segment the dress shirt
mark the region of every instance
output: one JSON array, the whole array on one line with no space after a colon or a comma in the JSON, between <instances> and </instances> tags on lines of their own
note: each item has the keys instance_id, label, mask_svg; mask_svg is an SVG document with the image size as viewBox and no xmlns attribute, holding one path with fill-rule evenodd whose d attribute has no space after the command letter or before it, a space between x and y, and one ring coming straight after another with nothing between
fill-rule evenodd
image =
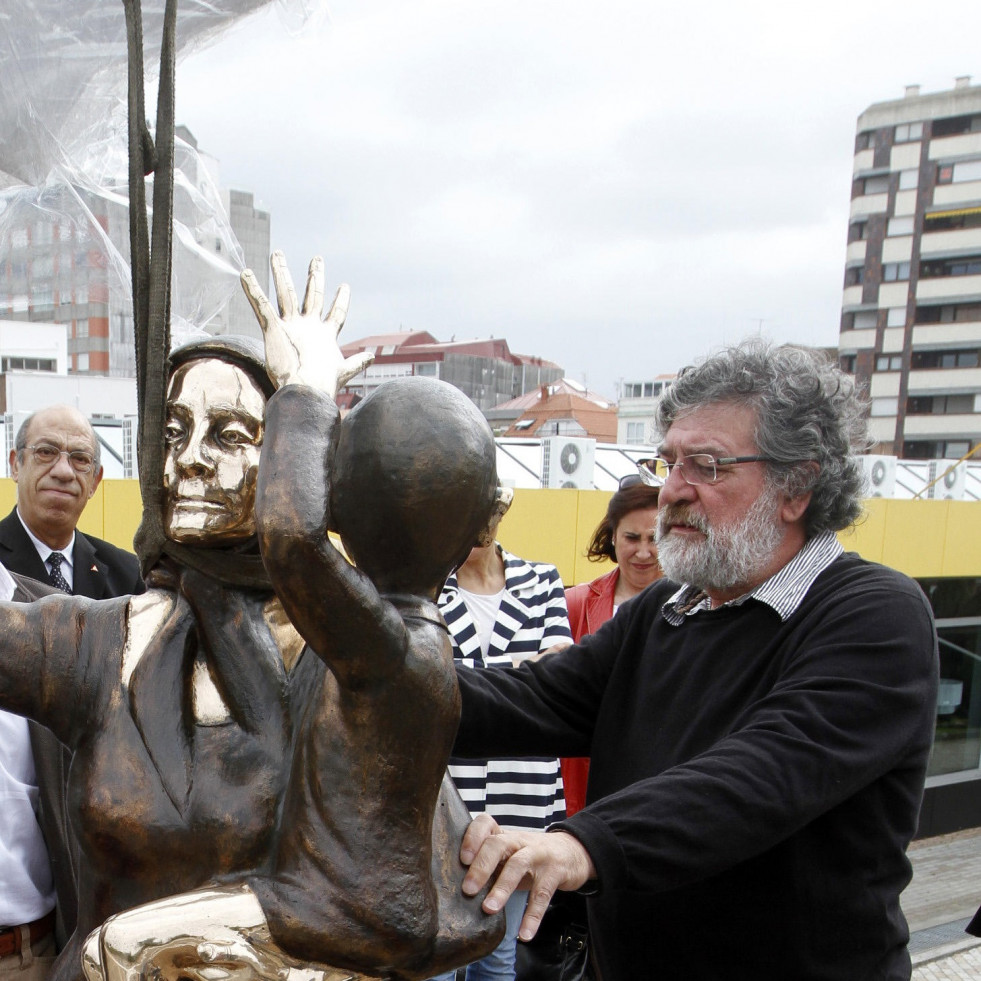
<instances>
[{"instance_id":1,"label":"dress shirt","mask_svg":"<svg viewBox=\"0 0 981 981\"><path fill-rule=\"evenodd\" d=\"M55 891L46 847L35 813L39 795L26 718L0 710L0 883L0 927L20 925L40 918L55 907ZM7 569L0 564L0 599L8 601L14 596L15 584Z\"/></svg>"},{"instance_id":2,"label":"dress shirt","mask_svg":"<svg viewBox=\"0 0 981 981\"><path fill-rule=\"evenodd\" d=\"M65 558L60 567L62 574L70 587L74 590L73 557L75 541L75 535L74 531L68 544L63 549L53 549L34 535L23 519L18 509L17 514L20 521L35 547L49 575L52 570L47 560L54 551L60 551Z\"/></svg>"}]
</instances>

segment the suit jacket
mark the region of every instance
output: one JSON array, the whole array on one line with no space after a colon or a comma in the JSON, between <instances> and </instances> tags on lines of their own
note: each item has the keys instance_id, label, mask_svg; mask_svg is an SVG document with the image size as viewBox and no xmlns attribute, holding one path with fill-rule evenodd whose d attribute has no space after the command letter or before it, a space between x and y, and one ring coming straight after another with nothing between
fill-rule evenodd
<instances>
[{"instance_id":1,"label":"suit jacket","mask_svg":"<svg viewBox=\"0 0 981 981\"><path fill-rule=\"evenodd\" d=\"M143 592L145 588L140 575L139 564L136 556L101 539L76 531L72 560L73 564L73 594L97 599L103 599ZM36 547L25 530L14 508L8 516L0 521L0 561L8 570L44 583L49 581L48 571L38 555Z\"/></svg>"},{"instance_id":2,"label":"suit jacket","mask_svg":"<svg viewBox=\"0 0 981 981\"><path fill-rule=\"evenodd\" d=\"M56 914L56 939L60 950L74 930L77 914L77 897L75 878L78 856L77 844L71 831L67 816L65 791L68 769L71 758L69 752L50 730L32 720L28 720L29 734L39 791L38 819L47 845L57 897ZM15 584L13 602L31 602L44 596L60 592L56 588L11 571Z\"/></svg>"}]
</instances>

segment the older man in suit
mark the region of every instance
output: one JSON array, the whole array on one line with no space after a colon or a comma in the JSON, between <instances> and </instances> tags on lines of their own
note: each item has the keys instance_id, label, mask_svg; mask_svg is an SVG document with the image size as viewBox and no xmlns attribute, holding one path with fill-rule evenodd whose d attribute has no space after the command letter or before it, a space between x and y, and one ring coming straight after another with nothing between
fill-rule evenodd
<instances>
[{"instance_id":1,"label":"older man in suit","mask_svg":"<svg viewBox=\"0 0 981 981\"><path fill-rule=\"evenodd\" d=\"M17 484L17 506L0 524L0 559L7 569L70 592L99 600L144 591L136 556L98 538L78 532L75 528L87 502L91 499L102 478L99 444L89 420L78 410L68 406L52 406L32 414L20 427L10 458L11 473Z\"/></svg>"}]
</instances>

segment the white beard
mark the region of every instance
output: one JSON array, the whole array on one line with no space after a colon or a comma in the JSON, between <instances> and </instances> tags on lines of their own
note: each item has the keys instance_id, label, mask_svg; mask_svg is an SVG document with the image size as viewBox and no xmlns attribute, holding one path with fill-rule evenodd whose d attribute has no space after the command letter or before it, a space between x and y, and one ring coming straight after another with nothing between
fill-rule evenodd
<instances>
[{"instance_id":1,"label":"white beard","mask_svg":"<svg viewBox=\"0 0 981 981\"><path fill-rule=\"evenodd\" d=\"M686 505L666 505L658 513L657 547L658 557L664 575L671 579L713 592L729 591L741 585L757 584L769 566L782 539L782 534L776 519L778 497L776 492L767 488L741 520L730 526L711 526L703 516L690 512ZM692 540L684 536L671 536L669 524L684 523L696 528L706 536L703 540Z\"/></svg>"}]
</instances>

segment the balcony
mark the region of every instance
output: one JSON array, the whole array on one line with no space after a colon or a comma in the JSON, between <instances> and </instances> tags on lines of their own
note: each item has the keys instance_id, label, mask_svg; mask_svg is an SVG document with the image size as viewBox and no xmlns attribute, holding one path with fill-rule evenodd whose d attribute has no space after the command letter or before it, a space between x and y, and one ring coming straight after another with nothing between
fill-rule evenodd
<instances>
[{"instance_id":1,"label":"balcony","mask_svg":"<svg viewBox=\"0 0 981 981\"><path fill-rule=\"evenodd\" d=\"M967 133L954 136L938 138L931 140L928 151L929 160L946 160L958 157L968 157L981 155L981 133Z\"/></svg>"},{"instance_id":2,"label":"balcony","mask_svg":"<svg viewBox=\"0 0 981 981\"><path fill-rule=\"evenodd\" d=\"M888 206L888 193L882 193L880 194L864 195L853 199L851 203L850 216L853 218L857 216L875 213L882 213L886 211Z\"/></svg>"},{"instance_id":3,"label":"balcony","mask_svg":"<svg viewBox=\"0 0 981 981\"><path fill-rule=\"evenodd\" d=\"M981 299L981 275L941 277L930 279L920 279L917 285L916 298L918 302L933 300L974 300Z\"/></svg>"},{"instance_id":4,"label":"balcony","mask_svg":"<svg viewBox=\"0 0 981 981\"><path fill-rule=\"evenodd\" d=\"M908 380L908 395L937 394L962 394L976 392L981 392L981 368L931 368L910 370ZM981 428L981 416L977 416L976 423Z\"/></svg>"},{"instance_id":5,"label":"balcony","mask_svg":"<svg viewBox=\"0 0 981 981\"><path fill-rule=\"evenodd\" d=\"M922 235L920 245L921 258L933 256L941 256L945 254L970 253L981 251L981 228L972 228L926 233Z\"/></svg>"},{"instance_id":6,"label":"balcony","mask_svg":"<svg viewBox=\"0 0 981 981\"><path fill-rule=\"evenodd\" d=\"M853 164L853 174L856 176L867 171L871 171L874 167L874 149L870 147L860 151L855 154Z\"/></svg>"},{"instance_id":7,"label":"balcony","mask_svg":"<svg viewBox=\"0 0 981 981\"><path fill-rule=\"evenodd\" d=\"M928 348L976 346L981 335L981 322L959 322L950 323L921 324L914 326L912 341L914 350L918 348Z\"/></svg>"},{"instance_id":8,"label":"balcony","mask_svg":"<svg viewBox=\"0 0 981 981\"><path fill-rule=\"evenodd\" d=\"M914 438L929 438L949 440L956 439L964 439L976 443L981 432L981 414L928 415L906 415L904 427L904 438L908 440Z\"/></svg>"},{"instance_id":9,"label":"balcony","mask_svg":"<svg viewBox=\"0 0 981 981\"><path fill-rule=\"evenodd\" d=\"M967 205L976 203L981 200L981 181L971 181L962 183L939 185L934 188L933 207L953 205Z\"/></svg>"}]
</instances>

